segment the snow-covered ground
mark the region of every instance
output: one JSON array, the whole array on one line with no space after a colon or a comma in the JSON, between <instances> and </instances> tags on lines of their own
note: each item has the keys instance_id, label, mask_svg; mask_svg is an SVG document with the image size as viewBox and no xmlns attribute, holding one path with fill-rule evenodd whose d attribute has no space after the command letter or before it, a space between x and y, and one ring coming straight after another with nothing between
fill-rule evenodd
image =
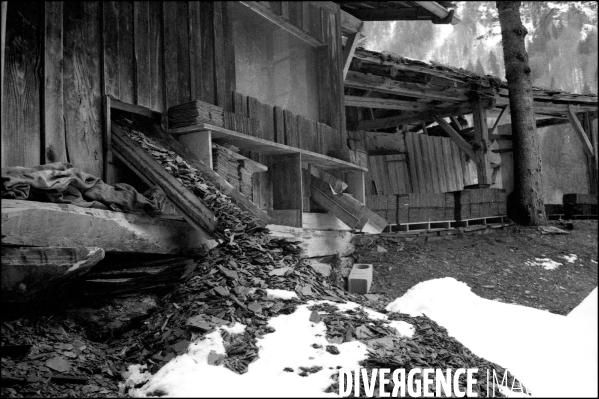
<instances>
[{"instance_id":1,"label":"snow-covered ground","mask_svg":"<svg viewBox=\"0 0 599 399\"><path fill-rule=\"evenodd\" d=\"M220 331L222 327L190 345L187 353L173 359L152 376L139 365L131 366L128 371L132 373L127 382L130 387L149 379L143 387L129 391L130 395L138 397L156 396L179 397L277 397L283 396L306 397L338 396L336 392L327 394L323 391L333 383L331 376L337 373L338 367L353 370L359 367L359 362L367 358L366 345L358 341L336 344L340 354L334 355L325 350L326 346L332 344L326 340L326 328L323 322L314 323L310 321L311 312L308 307L318 303L326 303L336 306L341 311L351 310L361 306L356 303L337 304L330 301L310 301L306 304L299 306L293 314L274 317L267 323L276 330L258 341L259 359L248 366L248 372L241 375L235 373L221 365L217 366L207 364L210 353L223 355L225 351ZM395 328L400 335L411 337L415 331L412 326L402 321L389 321L388 325ZM282 290L268 290L268 296L284 300L294 297L291 292ZM376 320L386 320L388 316L370 309L364 309L370 318ZM301 368L323 367L321 371L300 377ZM231 333L242 333L245 327L237 323L227 331ZM293 371L285 371L286 367Z\"/></svg>"},{"instance_id":2,"label":"snow-covered ground","mask_svg":"<svg viewBox=\"0 0 599 399\"><path fill-rule=\"evenodd\" d=\"M576 396L597 397L597 288L576 308L567 317L523 306L502 303L482 298L474 294L467 285L452 278L442 278L419 283L386 307L388 311L397 311L415 316L425 314L447 329L449 334L456 338L476 354L509 369L535 396ZM138 365L130 367L129 387L149 379L142 387L128 391L133 396L203 397L208 396L253 397L292 396L336 396L337 392L325 394L324 390L332 383L331 377L339 367L349 370L359 368L359 362L367 357L366 345L357 341L336 345L340 354L334 355L326 351L326 328L323 322L314 323L309 321L311 312L308 307L316 303L329 303L344 311L361 306L355 303L335 304L329 301L311 301L304 305L300 305L293 314L272 318L268 323L276 330L258 341L259 359L249 365L247 374L239 375L222 366L208 365L208 356L225 353L220 329L227 329L232 334L243 333L245 327L239 324L229 327L222 327L190 345L187 353L173 359L153 376L146 372ZM413 335L413 327L406 322L392 321L388 323L402 335L409 336ZM293 297L292 293L273 289L268 295L285 301ZM315 366L323 367L321 371L302 377L300 367L310 368ZM365 309L370 318L387 320L387 316L370 309Z\"/></svg>"},{"instance_id":3,"label":"snow-covered ground","mask_svg":"<svg viewBox=\"0 0 599 399\"><path fill-rule=\"evenodd\" d=\"M473 293L467 285L452 278L442 278L419 283L402 296L387 306L387 310L405 313L414 316L424 314L446 328L450 334L476 354L509 369L535 396L550 397L597 397L597 361L598 357L597 302L597 288L576 308L567 317L519 305L501 303L479 297Z\"/></svg>"}]
</instances>

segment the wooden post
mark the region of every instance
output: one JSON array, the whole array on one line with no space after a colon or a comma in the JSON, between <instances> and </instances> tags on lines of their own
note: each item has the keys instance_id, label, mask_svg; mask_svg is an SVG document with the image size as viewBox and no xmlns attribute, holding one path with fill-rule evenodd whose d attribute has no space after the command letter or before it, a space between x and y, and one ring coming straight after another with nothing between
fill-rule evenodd
<instances>
[{"instance_id":1,"label":"wooden post","mask_svg":"<svg viewBox=\"0 0 599 399\"><path fill-rule=\"evenodd\" d=\"M491 168L488 153L490 146L489 135L486 115L486 111L483 107L480 100L476 100L473 109L473 120L476 146L475 151L477 157L475 161L477 165L478 182L479 186L491 184Z\"/></svg>"},{"instance_id":2,"label":"wooden post","mask_svg":"<svg viewBox=\"0 0 599 399\"><path fill-rule=\"evenodd\" d=\"M213 169L213 163L211 139L211 130L204 130L206 131L194 132L186 134L177 135L178 141L198 158L211 168Z\"/></svg>"},{"instance_id":3,"label":"wooden post","mask_svg":"<svg viewBox=\"0 0 599 399\"><path fill-rule=\"evenodd\" d=\"M302 181L301 154L286 154L272 157L269 172L273 183L272 187L273 201L273 210L286 211L295 216L290 219L281 220L276 213L271 214L274 216L272 223L277 224L284 224L294 227L302 227L303 196Z\"/></svg>"},{"instance_id":4,"label":"wooden post","mask_svg":"<svg viewBox=\"0 0 599 399\"><path fill-rule=\"evenodd\" d=\"M354 55L355 49L359 40L360 36L360 32L356 32L348 36L345 46L343 48L343 81L347 75L348 70Z\"/></svg>"},{"instance_id":5,"label":"wooden post","mask_svg":"<svg viewBox=\"0 0 599 399\"><path fill-rule=\"evenodd\" d=\"M461 135L457 132L442 118L440 118L433 114L433 118L438 124L449 136L466 155L475 162L477 162L477 156L473 148L465 140Z\"/></svg>"},{"instance_id":6,"label":"wooden post","mask_svg":"<svg viewBox=\"0 0 599 399\"><path fill-rule=\"evenodd\" d=\"M365 197L365 173L361 171L357 172L349 172L345 174L346 178L346 181L348 185L347 192L363 204L366 204Z\"/></svg>"}]
</instances>

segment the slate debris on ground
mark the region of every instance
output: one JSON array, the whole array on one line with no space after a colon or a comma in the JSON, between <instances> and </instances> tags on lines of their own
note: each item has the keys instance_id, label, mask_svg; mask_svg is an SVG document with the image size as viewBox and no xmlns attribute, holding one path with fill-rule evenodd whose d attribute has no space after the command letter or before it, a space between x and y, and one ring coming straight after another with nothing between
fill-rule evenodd
<instances>
[{"instance_id":1,"label":"slate debris on ground","mask_svg":"<svg viewBox=\"0 0 599 399\"><path fill-rule=\"evenodd\" d=\"M114 349L105 344L91 341L85 338L85 333L81 327L69 319L54 317L43 317L36 319L21 319L3 322L1 332L2 346L17 345L30 345L28 352L14 356L6 355L3 351L1 361L3 382L1 392L1 397L119 397L118 390L118 382L121 378L118 370L123 366L120 358ZM8 385L4 383L4 379L20 381L18 384Z\"/></svg>"},{"instance_id":2,"label":"slate debris on ground","mask_svg":"<svg viewBox=\"0 0 599 399\"><path fill-rule=\"evenodd\" d=\"M495 370L497 375L503 376L505 369L498 365L477 356L452 337L447 334L447 330L425 316L413 317L398 313L388 314L388 320L377 320L369 318L366 312L360 308L342 312L334 306L327 304L318 304L308 308L314 312L321 312L320 317L327 327L327 339L332 343L350 342L357 339L368 345L368 359L360 363L367 370L370 377L372 368L404 368L407 375L412 368L429 368L455 371L459 368L478 368L478 376L486 376L487 370ZM416 328L413 337L409 338L400 335L395 328L387 326L389 320L400 320L411 324ZM486 378L479 378L473 390L480 397L486 397L487 387ZM338 392L338 383L334 382L326 392ZM467 386L465 377L459 381L462 390ZM508 372L510 386L515 376ZM329 344L326 348L331 354L331 347L337 348ZM366 396L362 390L358 396ZM496 392L497 397L503 397L500 393ZM375 391L378 392L378 379ZM387 389L392 390L392 383Z\"/></svg>"},{"instance_id":3,"label":"slate debris on ground","mask_svg":"<svg viewBox=\"0 0 599 399\"><path fill-rule=\"evenodd\" d=\"M106 343L96 343L88 340L81 326L67 318L53 317L31 320L15 320L2 329L2 345L32 344L32 349L24 360L2 356L2 377L20 383L10 386L2 386L2 395L7 397L38 396L101 397L126 395L116 384L127 376L126 367L131 364L145 364L153 374L175 356L185 353L189 343L223 326L238 322L247 326L243 334L231 334L221 329L226 354L209 355L209 364L222 365L238 373L247 373L248 365L258 358L257 340L275 330L267 325L269 319L278 315L294 313L297 305L312 299L325 299L335 302L353 301L382 311L382 303L374 298L350 294L330 284L314 269L299 258L300 250L295 242L269 237L267 229L258 226L252 215L243 211L215 187L201 178L199 172L180 157L151 140L133 126L132 122L122 119L123 130L167 170L195 193L216 215L219 246L209 251L188 280L160 300L160 306L140 327ZM326 304L312 306L311 322L325 322L329 344L326 349L330 353L340 352L336 344L359 339L370 347L369 359L363 364L367 367L413 367L424 364L457 367L489 363L474 356L433 322L426 318L417 319L417 332L413 339L399 337L395 329L385 326L383 321L369 319L363 310L357 309L341 313L336 307ZM286 301L269 298L265 289L279 289L295 291L299 298ZM319 367L299 367L299 374L305 376L320 371ZM435 359L429 360L425 357L436 352ZM406 318L412 325L415 319Z\"/></svg>"}]
</instances>

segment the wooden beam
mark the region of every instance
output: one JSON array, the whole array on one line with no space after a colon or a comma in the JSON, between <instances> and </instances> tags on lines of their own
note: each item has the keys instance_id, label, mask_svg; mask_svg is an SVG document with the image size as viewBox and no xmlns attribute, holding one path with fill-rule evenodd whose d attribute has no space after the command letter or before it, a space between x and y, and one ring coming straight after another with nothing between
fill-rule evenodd
<instances>
[{"instance_id":1,"label":"wooden beam","mask_svg":"<svg viewBox=\"0 0 599 399\"><path fill-rule=\"evenodd\" d=\"M490 136L490 140L505 139L511 139L512 131L511 124L498 125L496 134ZM542 119L536 120L536 127L540 128L562 124L566 124L570 123L568 119L564 117L565 118L552 118Z\"/></svg>"},{"instance_id":2,"label":"wooden beam","mask_svg":"<svg viewBox=\"0 0 599 399\"><path fill-rule=\"evenodd\" d=\"M325 169L336 170L362 170L367 171L366 167L354 164L350 162L328 156L299 148L248 135L216 126L203 123L182 128L170 129L169 132L172 135L177 135L210 130L213 141L228 143L240 148L261 154L268 155L273 155L301 153L302 157L302 161L318 166Z\"/></svg>"},{"instance_id":3,"label":"wooden beam","mask_svg":"<svg viewBox=\"0 0 599 399\"><path fill-rule=\"evenodd\" d=\"M299 246L302 251L299 256L302 258L310 258L334 255L338 255L342 257L351 255L355 251L355 246L351 242L354 235L351 231L329 230L315 230L298 228L270 224L266 226L269 230L269 235L278 238L288 238L294 241L300 241Z\"/></svg>"},{"instance_id":4,"label":"wooden beam","mask_svg":"<svg viewBox=\"0 0 599 399\"><path fill-rule=\"evenodd\" d=\"M545 114L559 116L567 113L569 106L576 113L588 111L589 112L596 112L598 107L597 102L585 104L582 101L576 104L572 103L562 102L560 103L551 101L541 100L535 97L533 101L533 107L535 114ZM509 106L509 98L502 95L496 95L496 102L497 106Z\"/></svg>"},{"instance_id":5,"label":"wooden beam","mask_svg":"<svg viewBox=\"0 0 599 399\"><path fill-rule=\"evenodd\" d=\"M438 108L432 107L425 111L414 113L408 113L397 116L357 122L352 130L372 130L397 126L404 124L429 120L433 119L434 115L438 117L448 117L453 115L457 115L471 113L473 109L473 104L469 102L465 102L455 106L443 108ZM486 109L493 106L493 99L483 100Z\"/></svg>"},{"instance_id":6,"label":"wooden beam","mask_svg":"<svg viewBox=\"0 0 599 399\"><path fill-rule=\"evenodd\" d=\"M460 102L469 101L468 97L464 91L452 90L446 90L442 92L433 88L432 86L406 82L397 81L386 77L352 71L349 71L345 80L345 87L357 88L366 90L370 90L400 95L425 99L455 102Z\"/></svg>"},{"instance_id":7,"label":"wooden beam","mask_svg":"<svg viewBox=\"0 0 599 399\"><path fill-rule=\"evenodd\" d=\"M138 175L143 176L154 184L162 188L168 198L173 204L179 213L195 228L199 231L211 233L215 231L216 227L216 218L212 211L203 204L198 197L168 172L123 131L119 126L113 125L111 130L112 132L112 143L115 154Z\"/></svg>"},{"instance_id":8,"label":"wooden beam","mask_svg":"<svg viewBox=\"0 0 599 399\"><path fill-rule=\"evenodd\" d=\"M363 21L357 18L343 10L340 11L341 21L341 27L343 35L349 35L361 32L363 28Z\"/></svg>"},{"instance_id":9,"label":"wooden beam","mask_svg":"<svg viewBox=\"0 0 599 399\"><path fill-rule=\"evenodd\" d=\"M423 111L427 109L427 104L412 101L370 97L354 96L346 95L344 101L346 106L382 109L393 109L407 111Z\"/></svg>"},{"instance_id":10,"label":"wooden beam","mask_svg":"<svg viewBox=\"0 0 599 399\"><path fill-rule=\"evenodd\" d=\"M407 153L406 147L405 138L404 133L370 132L365 132L365 149L369 154L378 153L382 155L382 153L390 154Z\"/></svg>"},{"instance_id":11,"label":"wooden beam","mask_svg":"<svg viewBox=\"0 0 599 399\"><path fill-rule=\"evenodd\" d=\"M491 169L488 153L491 143L489 139L489 135L487 122L486 111L478 99L473 110L473 118L475 142L477 145L475 149L476 156L475 161L477 165L478 185L490 185L492 181L491 177L492 167Z\"/></svg>"},{"instance_id":12,"label":"wooden beam","mask_svg":"<svg viewBox=\"0 0 599 399\"><path fill-rule=\"evenodd\" d=\"M473 148L464 139L461 135L457 132L442 118L437 116L433 116L434 119L438 124L449 136L458 146L462 150L474 161L476 162L476 155Z\"/></svg>"},{"instance_id":13,"label":"wooden beam","mask_svg":"<svg viewBox=\"0 0 599 399\"><path fill-rule=\"evenodd\" d=\"M388 224L384 219L370 210L361 202L347 194L336 195L331 189L330 185L322 180L313 176L311 179L311 198L318 204L333 214L350 227L370 233L377 234L383 231Z\"/></svg>"},{"instance_id":14,"label":"wooden beam","mask_svg":"<svg viewBox=\"0 0 599 399\"><path fill-rule=\"evenodd\" d=\"M311 175L321 179L331 185L331 187L336 194L339 194L343 192L348 188L348 184L327 172L316 167L310 167L309 170Z\"/></svg>"},{"instance_id":15,"label":"wooden beam","mask_svg":"<svg viewBox=\"0 0 599 399\"><path fill-rule=\"evenodd\" d=\"M127 112L134 113L146 117L150 119L154 122L160 124L161 120L162 114L158 112L143 106L131 104L121 101L111 96L107 96L110 98L110 107L119 110Z\"/></svg>"},{"instance_id":16,"label":"wooden beam","mask_svg":"<svg viewBox=\"0 0 599 399\"><path fill-rule=\"evenodd\" d=\"M14 246L49 247L86 247L93 246L103 248L105 252L128 253L171 254L205 249L206 245L211 248L217 244L206 233L197 231L179 217L170 217L164 216L152 217L144 215L86 208L68 204L45 203L33 201L3 199L1 215L2 231L1 245Z\"/></svg>"},{"instance_id":17,"label":"wooden beam","mask_svg":"<svg viewBox=\"0 0 599 399\"><path fill-rule=\"evenodd\" d=\"M347 39L345 46L343 48L343 79L344 81L348 72L350 64L353 58L354 53L360 37L360 32L355 32L357 33L350 34Z\"/></svg>"},{"instance_id":18,"label":"wooden beam","mask_svg":"<svg viewBox=\"0 0 599 399\"><path fill-rule=\"evenodd\" d=\"M241 4L277 25L277 26L307 43L315 47L319 47L325 45L325 44L293 24L288 20L274 13L268 8L256 1L240 1Z\"/></svg>"},{"instance_id":19,"label":"wooden beam","mask_svg":"<svg viewBox=\"0 0 599 399\"><path fill-rule=\"evenodd\" d=\"M579 137L583 145L583 149L588 156L593 157L593 148L589 139L578 119L574 113L572 107L568 107L567 116L572 126Z\"/></svg>"},{"instance_id":20,"label":"wooden beam","mask_svg":"<svg viewBox=\"0 0 599 399\"><path fill-rule=\"evenodd\" d=\"M3 247L1 249L1 265L2 301L19 302L34 299L49 299L55 297L57 292L61 292L67 285L86 273L94 266L103 259L105 254L103 248L93 247L79 247L75 248L55 247Z\"/></svg>"},{"instance_id":21,"label":"wooden beam","mask_svg":"<svg viewBox=\"0 0 599 399\"><path fill-rule=\"evenodd\" d=\"M489 132L489 136L492 136L496 134L497 130L498 127L504 115L506 115L506 110L507 112L508 108L506 105L501 111L494 124L492 128Z\"/></svg>"}]
</instances>

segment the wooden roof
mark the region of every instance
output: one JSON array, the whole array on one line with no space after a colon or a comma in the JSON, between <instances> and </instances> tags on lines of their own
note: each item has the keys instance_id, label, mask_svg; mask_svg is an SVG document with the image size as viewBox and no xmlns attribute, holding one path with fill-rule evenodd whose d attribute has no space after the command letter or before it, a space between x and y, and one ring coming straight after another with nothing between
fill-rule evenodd
<instances>
[{"instance_id":1,"label":"wooden roof","mask_svg":"<svg viewBox=\"0 0 599 399\"><path fill-rule=\"evenodd\" d=\"M433 123L433 114L441 117L472 113L473 100L477 98L483 102L483 106L488 109L496 107L503 108L509 104L507 83L499 78L491 75L483 75L438 63L411 59L393 54L372 51L357 47L345 80L345 105L372 109L372 120L364 120L348 128L356 130L370 130L392 128L404 124L427 122ZM597 112L597 96L568 93L534 87L533 91L535 112L538 118L553 117L555 123L567 123L567 112L569 107L575 112L591 112L594 117Z\"/></svg>"},{"instance_id":2,"label":"wooden roof","mask_svg":"<svg viewBox=\"0 0 599 399\"><path fill-rule=\"evenodd\" d=\"M402 20L428 20L437 21L439 18L429 11L412 1L338 1L342 10L363 21L379 21ZM436 1L437 4L447 9L456 7L451 1Z\"/></svg>"}]
</instances>

